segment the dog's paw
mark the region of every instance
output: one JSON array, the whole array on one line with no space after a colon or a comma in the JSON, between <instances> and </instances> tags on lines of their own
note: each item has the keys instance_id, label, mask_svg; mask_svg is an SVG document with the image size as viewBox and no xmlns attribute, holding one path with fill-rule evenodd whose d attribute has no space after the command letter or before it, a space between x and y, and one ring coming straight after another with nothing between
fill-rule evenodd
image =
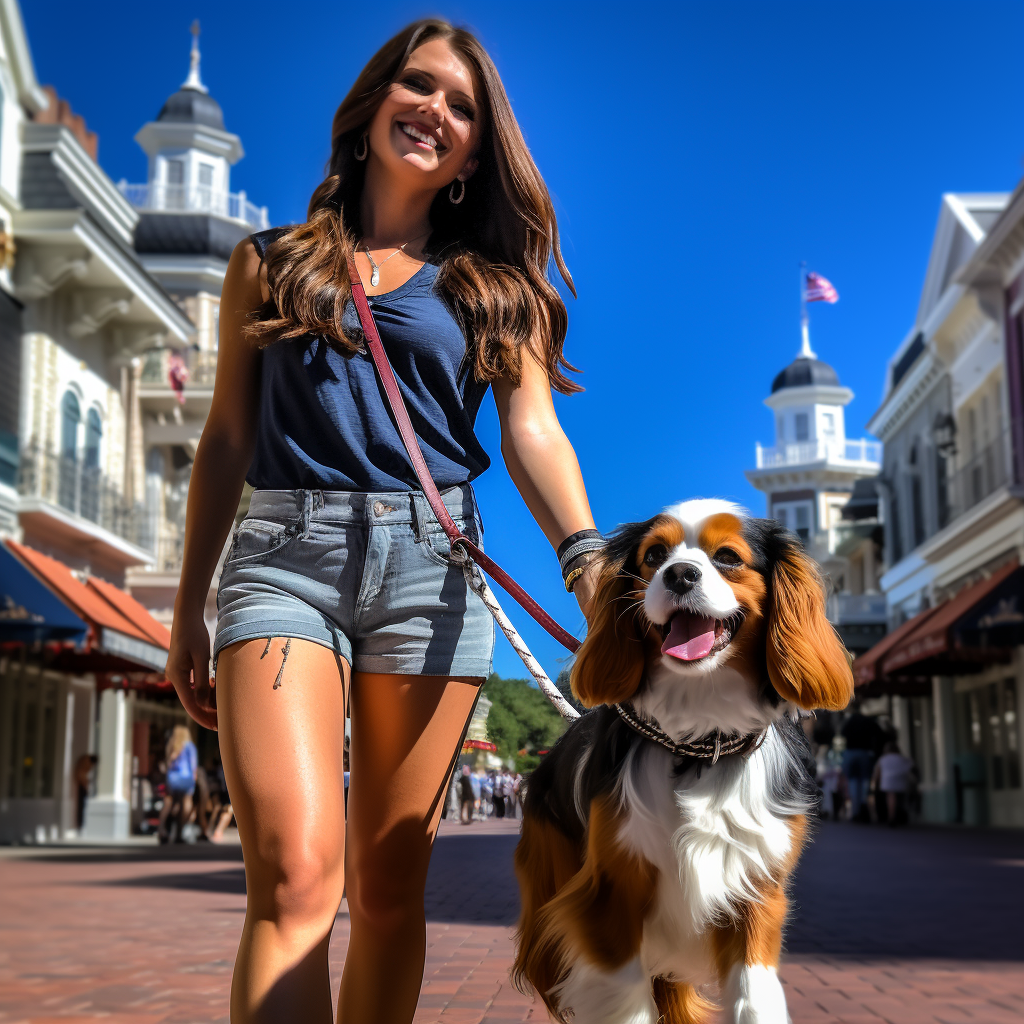
<instances>
[{"instance_id":1,"label":"dog's paw","mask_svg":"<svg viewBox=\"0 0 1024 1024\"><path fill-rule=\"evenodd\" d=\"M724 995L725 1019L731 1024L791 1024L786 1005L784 992L775 968L759 965L735 965L731 971Z\"/></svg>"}]
</instances>

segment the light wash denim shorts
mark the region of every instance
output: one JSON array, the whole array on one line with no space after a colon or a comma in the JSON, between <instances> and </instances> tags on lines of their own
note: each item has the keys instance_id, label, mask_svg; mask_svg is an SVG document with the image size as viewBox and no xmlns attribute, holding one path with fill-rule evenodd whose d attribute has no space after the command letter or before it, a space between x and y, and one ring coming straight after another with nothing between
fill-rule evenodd
<instances>
[{"instance_id":1,"label":"light wash denim shorts","mask_svg":"<svg viewBox=\"0 0 1024 1024\"><path fill-rule=\"evenodd\" d=\"M236 530L219 584L214 660L225 646L246 640L281 637L309 640L334 650L359 672L483 678L490 674L495 636L492 617L478 596L468 587L461 566L450 559L450 544L421 491L372 493L308 490L255 490L248 514ZM441 495L458 527L475 542L481 544L483 529L470 484L447 490Z\"/></svg>"}]
</instances>

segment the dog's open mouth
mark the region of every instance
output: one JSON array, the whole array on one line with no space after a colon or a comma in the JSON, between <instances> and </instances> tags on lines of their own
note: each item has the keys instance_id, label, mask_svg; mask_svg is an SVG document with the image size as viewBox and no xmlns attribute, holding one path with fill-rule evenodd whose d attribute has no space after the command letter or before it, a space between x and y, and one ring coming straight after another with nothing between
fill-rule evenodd
<instances>
[{"instance_id":1,"label":"dog's open mouth","mask_svg":"<svg viewBox=\"0 0 1024 1024\"><path fill-rule=\"evenodd\" d=\"M676 613L666 626L661 627L664 637L662 648L663 654L685 662L695 662L711 656L724 649L732 640L744 617L741 610L726 619L719 619L685 610Z\"/></svg>"}]
</instances>

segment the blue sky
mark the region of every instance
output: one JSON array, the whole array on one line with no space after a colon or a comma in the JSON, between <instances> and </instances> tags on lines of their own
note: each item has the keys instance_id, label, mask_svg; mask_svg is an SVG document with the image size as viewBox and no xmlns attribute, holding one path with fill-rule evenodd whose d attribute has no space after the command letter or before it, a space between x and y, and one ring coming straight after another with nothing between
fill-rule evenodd
<instances>
[{"instance_id":1,"label":"blue sky","mask_svg":"<svg viewBox=\"0 0 1024 1024\"><path fill-rule=\"evenodd\" d=\"M38 77L57 89L100 135L100 162L113 179L145 180L145 158L131 138L186 77L191 19L202 20L203 77L247 151L231 179L280 224L301 219L328 155L330 117L362 65L389 35L414 18L437 13L476 30L498 65L532 151L556 201L565 254L580 295L569 307L568 357L584 369L585 394L557 401L560 417L578 452L599 528L644 517L684 497L724 495L763 513L763 499L742 477L754 460L754 442L772 442L771 416L762 403L774 374L794 357L799 346L797 268L802 259L838 286L839 305L812 307L812 345L857 395L847 412L848 436L860 436L880 397L885 362L912 324L942 192L1011 190L1021 176L1024 151L1024 83L1019 54L1024 8L1019 2L725 2L656 4L544 3L356 4L233 2L144 5L115 1L96 6L62 1L22 5ZM572 630L583 620L561 587L557 563L501 466L493 404L482 409L478 433L496 462L478 483L489 551ZM559 669L561 649L521 614L513 616L549 672ZM524 675L512 650L500 639L494 667L504 675Z\"/></svg>"}]
</instances>

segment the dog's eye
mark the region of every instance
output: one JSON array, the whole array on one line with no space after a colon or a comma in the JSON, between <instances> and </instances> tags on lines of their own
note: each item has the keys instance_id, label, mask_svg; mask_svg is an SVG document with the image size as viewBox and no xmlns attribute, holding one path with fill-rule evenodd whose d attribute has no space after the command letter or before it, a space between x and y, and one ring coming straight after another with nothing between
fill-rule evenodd
<instances>
[{"instance_id":1,"label":"dog's eye","mask_svg":"<svg viewBox=\"0 0 1024 1024\"><path fill-rule=\"evenodd\" d=\"M643 559L644 564L649 567L656 569L666 560L668 553L666 546L662 544L653 544L646 552Z\"/></svg>"},{"instance_id":2,"label":"dog's eye","mask_svg":"<svg viewBox=\"0 0 1024 1024\"><path fill-rule=\"evenodd\" d=\"M735 567L743 564L742 559L737 552L728 547L724 547L717 550L713 557L712 561L726 567Z\"/></svg>"}]
</instances>

